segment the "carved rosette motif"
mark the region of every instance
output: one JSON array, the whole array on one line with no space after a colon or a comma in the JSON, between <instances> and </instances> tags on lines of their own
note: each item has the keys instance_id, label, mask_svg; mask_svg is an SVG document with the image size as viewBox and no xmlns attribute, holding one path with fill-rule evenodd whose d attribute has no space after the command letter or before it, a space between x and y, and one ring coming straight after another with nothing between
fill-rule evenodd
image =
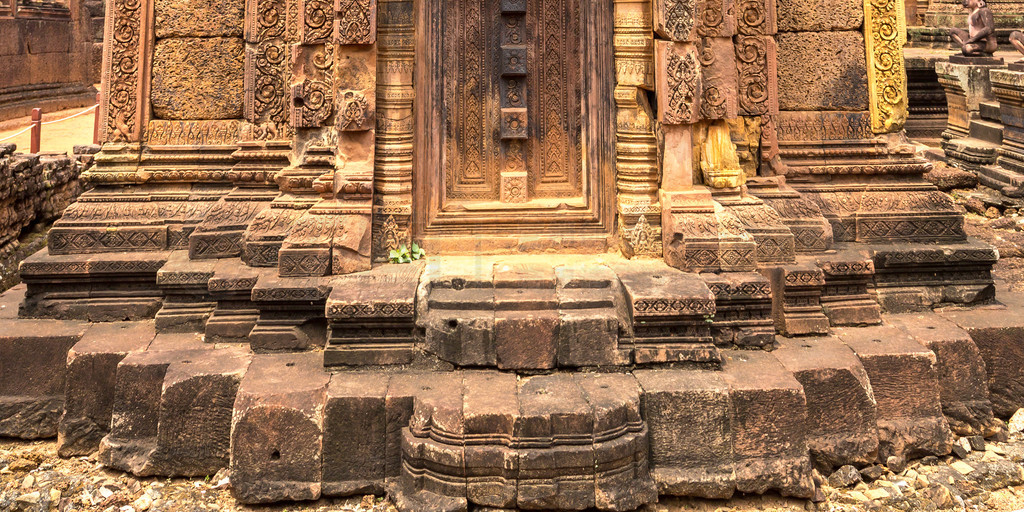
<instances>
[{"instance_id":1,"label":"carved rosette motif","mask_svg":"<svg viewBox=\"0 0 1024 512\"><path fill-rule=\"evenodd\" d=\"M774 39L769 36L752 36L738 35L735 39L734 47L736 56L738 72L738 96L739 110L741 114L750 116L767 114L777 110L777 95L774 90L775 82L775 46Z\"/></svg>"},{"instance_id":2,"label":"carved rosette motif","mask_svg":"<svg viewBox=\"0 0 1024 512\"><path fill-rule=\"evenodd\" d=\"M330 0L303 0L303 8L299 10L300 16L299 25L301 33L300 38L301 42L306 45L329 43L334 29L334 9Z\"/></svg>"},{"instance_id":3,"label":"carved rosette motif","mask_svg":"<svg viewBox=\"0 0 1024 512\"><path fill-rule=\"evenodd\" d=\"M301 128L321 127L333 112L333 103L331 85L325 81L307 79L302 82L293 86L292 91L293 106L292 113L292 125Z\"/></svg>"},{"instance_id":4,"label":"carved rosette motif","mask_svg":"<svg viewBox=\"0 0 1024 512\"><path fill-rule=\"evenodd\" d=\"M902 129L907 117L907 85L903 49L906 42L906 33L903 2L896 0L864 0L865 16L864 29L868 60L867 64L871 128L874 133L891 133Z\"/></svg>"}]
</instances>

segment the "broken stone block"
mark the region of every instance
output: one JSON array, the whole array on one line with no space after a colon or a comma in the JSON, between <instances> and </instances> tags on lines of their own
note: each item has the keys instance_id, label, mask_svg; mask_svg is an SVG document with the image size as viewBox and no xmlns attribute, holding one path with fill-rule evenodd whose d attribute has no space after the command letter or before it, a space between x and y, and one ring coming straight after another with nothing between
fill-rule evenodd
<instances>
[{"instance_id":1,"label":"broken stone block","mask_svg":"<svg viewBox=\"0 0 1024 512\"><path fill-rule=\"evenodd\" d=\"M769 281L762 275L752 272L731 272L722 274L704 273L700 275L715 296L716 309L711 328L716 345L723 347L735 346L751 348L773 347L775 342L775 328L772 316L772 295Z\"/></svg>"},{"instance_id":2,"label":"broken stone block","mask_svg":"<svg viewBox=\"0 0 1024 512\"><path fill-rule=\"evenodd\" d=\"M92 325L82 338L67 354L67 379L64 408L58 427L58 454L63 457L87 455L97 450L101 440L109 431L115 392L117 366L128 354L145 350L156 335L154 322L117 322Z\"/></svg>"},{"instance_id":3,"label":"broken stone block","mask_svg":"<svg viewBox=\"0 0 1024 512\"><path fill-rule=\"evenodd\" d=\"M733 416L732 441L735 458L736 489L741 492L762 494L770 489L775 489L785 496L811 498L815 493L807 442L808 424L806 398L801 385L772 354L764 352L731 350L723 354L723 378L729 387Z\"/></svg>"},{"instance_id":4,"label":"broken stone block","mask_svg":"<svg viewBox=\"0 0 1024 512\"><path fill-rule=\"evenodd\" d=\"M47 320L3 319L0 323L0 436L33 439L53 437L57 434L59 417L63 408L66 383L66 363L69 350L86 332L88 324L71 321Z\"/></svg>"},{"instance_id":5,"label":"broken stone block","mask_svg":"<svg viewBox=\"0 0 1024 512\"><path fill-rule=\"evenodd\" d=\"M110 432L100 443L98 458L105 465L140 476L208 476L229 465L231 440L231 418L237 390L249 364L251 354L246 347L234 346L223 348L174 348L167 350L157 347L159 335L146 351L129 353L117 366Z\"/></svg>"},{"instance_id":6,"label":"broken stone block","mask_svg":"<svg viewBox=\"0 0 1024 512\"><path fill-rule=\"evenodd\" d=\"M651 471L660 494L702 497L712 499L728 499L736 489L733 459L731 402L727 385L718 372L698 370L638 370L633 373L643 390L642 407L650 432L650 457Z\"/></svg>"},{"instance_id":7,"label":"broken stone block","mask_svg":"<svg viewBox=\"0 0 1024 512\"><path fill-rule=\"evenodd\" d=\"M402 443L403 431L409 427L417 397L440 393L449 393L462 387L462 377L460 373L446 372L412 372L410 373L396 373L390 379L385 402L386 425L385 462L386 482L390 489L397 484L402 473L403 448Z\"/></svg>"},{"instance_id":8,"label":"broken stone block","mask_svg":"<svg viewBox=\"0 0 1024 512\"><path fill-rule=\"evenodd\" d=\"M342 496L383 493L385 481L385 451L386 429L385 401L389 378L372 372L334 373L328 386L324 413L322 494L328 496Z\"/></svg>"},{"instance_id":9,"label":"broken stone block","mask_svg":"<svg viewBox=\"0 0 1024 512\"><path fill-rule=\"evenodd\" d=\"M825 278L822 270L812 265L802 264L763 268L760 272L771 281L772 301L772 313L777 331L785 336L795 336L819 334L827 334L829 330L829 321L823 312L820 300Z\"/></svg>"},{"instance_id":10,"label":"broken stone block","mask_svg":"<svg viewBox=\"0 0 1024 512\"><path fill-rule=\"evenodd\" d=\"M837 336L858 355L868 375L877 405L880 461L890 456L914 457L928 455L944 455L949 453L953 438L942 412L939 392L940 388L935 368L935 354L918 343L906 333L892 326L883 325L860 328L837 328Z\"/></svg>"},{"instance_id":11,"label":"broken stone block","mask_svg":"<svg viewBox=\"0 0 1024 512\"><path fill-rule=\"evenodd\" d=\"M256 355L239 389L231 422L232 472L232 489L235 497L242 503L267 503L279 501L315 500L321 496L324 410L330 375L323 370L322 352Z\"/></svg>"},{"instance_id":12,"label":"broken stone block","mask_svg":"<svg viewBox=\"0 0 1024 512\"><path fill-rule=\"evenodd\" d=\"M243 89L243 40L238 37L183 37L157 40L153 52L151 101L154 115L161 119L180 120L233 119L242 117Z\"/></svg>"},{"instance_id":13,"label":"broken stone block","mask_svg":"<svg viewBox=\"0 0 1024 512\"><path fill-rule=\"evenodd\" d=\"M868 110L868 92L863 35L858 31L842 32L781 32L777 37L777 49L779 104L780 110Z\"/></svg>"},{"instance_id":14,"label":"broken stone block","mask_svg":"<svg viewBox=\"0 0 1024 512\"><path fill-rule=\"evenodd\" d=\"M483 506L501 508L515 508L517 501L517 483L519 468L519 453L506 440L511 440L516 434L515 429L520 417L516 374L489 372L464 372L463 416L467 438L487 438L490 442L465 445L465 455L467 486L466 493L468 501Z\"/></svg>"},{"instance_id":15,"label":"broken stone block","mask_svg":"<svg viewBox=\"0 0 1024 512\"><path fill-rule=\"evenodd\" d=\"M608 267L597 265L582 266L566 266L555 268L558 279L557 296L559 320L557 343L557 365L570 367L589 366L609 366L617 363L619 356L618 350L620 322L616 303L621 297L617 295L618 278Z\"/></svg>"},{"instance_id":16,"label":"broken stone block","mask_svg":"<svg viewBox=\"0 0 1024 512\"><path fill-rule=\"evenodd\" d=\"M860 466L877 461L878 443L876 405L867 373L854 352L835 337L814 338L779 338L779 348L772 353L802 385L806 397L808 422L807 444L816 467L824 470L850 464Z\"/></svg>"},{"instance_id":17,"label":"broken stone block","mask_svg":"<svg viewBox=\"0 0 1024 512\"><path fill-rule=\"evenodd\" d=\"M1024 303L1012 295L1004 292L998 296L1004 305L983 306L970 310L942 310L940 315L956 324L967 332L979 350L986 367L988 386L994 414L1001 418L1008 418L1024 405L1024 374L1020 370L1024 365L1024 345L1021 341L1024 337Z\"/></svg>"},{"instance_id":18,"label":"broken stone block","mask_svg":"<svg viewBox=\"0 0 1024 512\"><path fill-rule=\"evenodd\" d=\"M936 355L936 369L943 413L953 432L959 436L995 435L1004 429L1002 423L994 417L987 382L986 366L978 348L965 330L936 314L928 313L912 313L887 316L886 321L906 332Z\"/></svg>"}]
</instances>

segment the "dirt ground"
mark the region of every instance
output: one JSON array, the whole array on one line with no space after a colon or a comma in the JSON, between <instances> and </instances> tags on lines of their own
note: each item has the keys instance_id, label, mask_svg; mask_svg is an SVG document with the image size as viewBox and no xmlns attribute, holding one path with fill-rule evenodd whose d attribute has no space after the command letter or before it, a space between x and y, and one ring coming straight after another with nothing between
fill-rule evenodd
<instances>
[{"instance_id":1,"label":"dirt ground","mask_svg":"<svg viewBox=\"0 0 1024 512\"><path fill-rule=\"evenodd\" d=\"M67 120L42 126L40 134L40 151L45 152L72 153L74 145L92 144L94 123L96 108L87 113ZM20 134L8 140L7 138L31 125L31 117L25 117L3 123L6 127L14 124L14 128L0 130L0 144L15 143L19 152L29 153L31 131ZM43 114L43 122L47 122L65 118L83 111L88 107L72 109Z\"/></svg>"}]
</instances>

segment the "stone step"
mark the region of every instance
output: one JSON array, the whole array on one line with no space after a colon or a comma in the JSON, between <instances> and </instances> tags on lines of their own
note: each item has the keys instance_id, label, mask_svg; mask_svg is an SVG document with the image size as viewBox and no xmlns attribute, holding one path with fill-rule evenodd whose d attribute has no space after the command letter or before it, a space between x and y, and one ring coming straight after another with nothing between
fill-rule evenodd
<instances>
[{"instance_id":1,"label":"stone step","mask_svg":"<svg viewBox=\"0 0 1024 512\"><path fill-rule=\"evenodd\" d=\"M982 119L988 120L993 122L1002 123L1000 115L1000 106L998 101L981 101L979 104L979 113Z\"/></svg>"},{"instance_id":2,"label":"stone step","mask_svg":"<svg viewBox=\"0 0 1024 512\"><path fill-rule=\"evenodd\" d=\"M939 315L965 330L979 350L984 361L993 412L997 417L1008 418L1024 405L1024 372L1019 371L1024 365L1024 317L1024 300L1017 294L1002 289L998 297L999 302L970 309L949 308L938 311Z\"/></svg>"},{"instance_id":3,"label":"stone step","mask_svg":"<svg viewBox=\"0 0 1024 512\"><path fill-rule=\"evenodd\" d=\"M994 144L1002 144L1003 126L1000 122L977 119L970 120L969 129L970 137Z\"/></svg>"},{"instance_id":4,"label":"stone step","mask_svg":"<svg viewBox=\"0 0 1024 512\"><path fill-rule=\"evenodd\" d=\"M1004 187L1008 186L1016 188L1024 187L1024 177L1018 173L1004 168L998 165L981 166L977 171L979 178L983 185L987 186L996 190L1000 190Z\"/></svg>"}]
</instances>

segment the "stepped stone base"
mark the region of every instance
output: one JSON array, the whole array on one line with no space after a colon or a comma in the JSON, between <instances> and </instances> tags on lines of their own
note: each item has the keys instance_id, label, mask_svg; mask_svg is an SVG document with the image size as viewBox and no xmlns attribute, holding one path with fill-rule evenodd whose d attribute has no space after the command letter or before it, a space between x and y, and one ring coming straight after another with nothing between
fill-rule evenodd
<instances>
[{"instance_id":1,"label":"stepped stone base","mask_svg":"<svg viewBox=\"0 0 1024 512\"><path fill-rule=\"evenodd\" d=\"M1004 303L892 315L893 296L913 296L918 305L969 267L975 271L974 293L944 294L942 298L977 300L991 285L991 249L971 241L965 244L857 247L840 243L837 251L751 272L694 275L657 263L606 261L553 265L517 259L467 266L442 258L421 265L387 265L349 276L286 278L227 259L207 261L185 273L179 253L33 257L26 286L0 296L0 424L3 435L28 438L57 436L64 457L95 453L104 465L143 476L205 476L230 466L236 498L254 504L369 493L390 495L402 512L489 508L632 510L665 495L717 498L770 491L808 499L816 494L811 468L824 472L841 465L883 462L890 455L948 454L954 435L1001 435L998 419L1024 404L1018 319L1024 317L1024 301L1007 294ZM61 268L79 264L82 283L123 275L128 282L99 286L75 301L54 277ZM111 305L116 298L149 300L156 318L124 321ZM24 312L113 322L17 318L15 306L23 299ZM944 282L905 278L947 270Z\"/></svg>"}]
</instances>

